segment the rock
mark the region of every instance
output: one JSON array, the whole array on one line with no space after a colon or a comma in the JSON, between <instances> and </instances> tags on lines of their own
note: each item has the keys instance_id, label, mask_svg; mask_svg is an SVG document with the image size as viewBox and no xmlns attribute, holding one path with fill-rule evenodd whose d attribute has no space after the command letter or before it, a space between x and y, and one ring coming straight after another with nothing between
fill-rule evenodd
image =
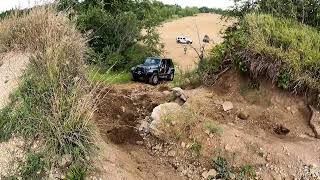
<instances>
[{"instance_id":1,"label":"rock","mask_svg":"<svg viewBox=\"0 0 320 180\"><path fill-rule=\"evenodd\" d=\"M141 132L148 133L150 132L149 123L147 121L143 120L140 125L139 127L139 131Z\"/></svg>"},{"instance_id":2,"label":"rock","mask_svg":"<svg viewBox=\"0 0 320 180\"><path fill-rule=\"evenodd\" d=\"M126 109L124 106L121 106L121 109L123 113L127 110Z\"/></svg>"},{"instance_id":3,"label":"rock","mask_svg":"<svg viewBox=\"0 0 320 180\"><path fill-rule=\"evenodd\" d=\"M210 132L207 128L204 132L209 136L210 134Z\"/></svg>"},{"instance_id":4,"label":"rock","mask_svg":"<svg viewBox=\"0 0 320 180\"><path fill-rule=\"evenodd\" d=\"M9 82L9 80L5 80L4 82L5 84Z\"/></svg>"},{"instance_id":5,"label":"rock","mask_svg":"<svg viewBox=\"0 0 320 180\"><path fill-rule=\"evenodd\" d=\"M184 148L186 147L186 143L185 142L181 142L181 147Z\"/></svg>"},{"instance_id":6,"label":"rock","mask_svg":"<svg viewBox=\"0 0 320 180\"><path fill-rule=\"evenodd\" d=\"M205 179L211 178L215 178L217 175L217 171L214 169L209 170L208 172L206 171L202 173L202 177Z\"/></svg>"},{"instance_id":7,"label":"rock","mask_svg":"<svg viewBox=\"0 0 320 180\"><path fill-rule=\"evenodd\" d=\"M310 120L310 125L312 129L314 132L316 138L320 139L320 112L315 109L314 107L310 106L309 107L312 112L312 116Z\"/></svg>"},{"instance_id":8,"label":"rock","mask_svg":"<svg viewBox=\"0 0 320 180\"><path fill-rule=\"evenodd\" d=\"M61 160L59 164L60 167L66 167L70 165L72 161L72 156L70 154L67 154L63 155Z\"/></svg>"},{"instance_id":9,"label":"rock","mask_svg":"<svg viewBox=\"0 0 320 180\"><path fill-rule=\"evenodd\" d=\"M137 141L136 144L139 145L143 145L145 143L142 141Z\"/></svg>"},{"instance_id":10,"label":"rock","mask_svg":"<svg viewBox=\"0 0 320 180\"><path fill-rule=\"evenodd\" d=\"M247 120L249 117L249 115L246 111L242 110L238 113L238 118L239 118L243 120Z\"/></svg>"},{"instance_id":11,"label":"rock","mask_svg":"<svg viewBox=\"0 0 320 180\"><path fill-rule=\"evenodd\" d=\"M180 99L184 101L185 103L187 100L187 98L185 94L182 94L180 97Z\"/></svg>"},{"instance_id":12,"label":"rock","mask_svg":"<svg viewBox=\"0 0 320 180\"><path fill-rule=\"evenodd\" d=\"M229 101L227 101L222 104L224 112L225 111L229 111L233 109L233 103Z\"/></svg>"},{"instance_id":13,"label":"rock","mask_svg":"<svg viewBox=\"0 0 320 180\"><path fill-rule=\"evenodd\" d=\"M236 175L232 173L230 175L230 179L232 180L236 179Z\"/></svg>"},{"instance_id":14,"label":"rock","mask_svg":"<svg viewBox=\"0 0 320 180\"><path fill-rule=\"evenodd\" d=\"M176 121L171 121L171 125L174 126L177 124Z\"/></svg>"},{"instance_id":15,"label":"rock","mask_svg":"<svg viewBox=\"0 0 320 180\"><path fill-rule=\"evenodd\" d=\"M179 87L174 87L176 88L172 88L173 95L176 97L180 97L183 93L184 95L184 91Z\"/></svg>"},{"instance_id":16,"label":"rock","mask_svg":"<svg viewBox=\"0 0 320 180\"><path fill-rule=\"evenodd\" d=\"M176 151L172 150L171 149L168 153L169 158L170 157L174 157L176 155Z\"/></svg>"},{"instance_id":17,"label":"rock","mask_svg":"<svg viewBox=\"0 0 320 180\"><path fill-rule=\"evenodd\" d=\"M180 99L184 102L186 102L188 98L184 92L180 87L176 87L172 89L173 95L175 99Z\"/></svg>"},{"instance_id":18,"label":"rock","mask_svg":"<svg viewBox=\"0 0 320 180\"><path fill-rule=\"evenodd\" d=\"M162 150L162 146L159 144L158 144L152 148L155 150Z\"/></svg>"},{"instance_id":19,"label":"rock","mask_svg":"<svg viewBox=\"0 0 320 180\"><path fill-rule=\"evenodd\" d=\"M168 116L168 115L180 110L181 110L181 106L179 104L171 102L172 103L168 103L162 104L154 108L152 113L151 116L152 121L150 124L150 132L155 136L159 138L161 138L163 134L163 131L160 130L159 127L163 118L164 117Z\"/></svg>"}]
</instances>

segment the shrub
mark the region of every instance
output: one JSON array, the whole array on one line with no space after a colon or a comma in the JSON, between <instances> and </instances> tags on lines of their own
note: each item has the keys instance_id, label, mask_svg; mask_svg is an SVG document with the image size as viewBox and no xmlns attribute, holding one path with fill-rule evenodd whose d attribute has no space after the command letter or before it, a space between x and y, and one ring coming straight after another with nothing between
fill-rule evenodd
<instances>
[{"instance_id":1,"label":"shrub","mask_svg":"<svg viewBox=\"0 0 320 180\"><path fill-rule=\"evenodd\" d=\"M205 72L209 74L214 74L219 73L222 67L223 60L225 59L225 44L220 44L218 45L217 45L213 48L210 51L208 57L204 62L202 69Z\"/></svg>"},{"instance_id":2,"label":"shrub","mask_svg":"<svg viewBox=\"0 0 320 180\"><path fill-rule=\"evenodd\" d=\"M219 156L218 158L217 156L217 158L213 160L213 166L218 173L219 178L221 178L230 179L231 177L232 171L231 166L230 166L228 161L224 158Z\"/></svg>"}]
</instances>

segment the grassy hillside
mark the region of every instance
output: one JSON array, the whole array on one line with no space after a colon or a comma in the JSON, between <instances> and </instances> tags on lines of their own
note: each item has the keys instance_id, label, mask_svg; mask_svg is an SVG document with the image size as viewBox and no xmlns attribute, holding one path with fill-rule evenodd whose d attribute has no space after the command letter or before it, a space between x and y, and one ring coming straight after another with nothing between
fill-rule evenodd
<instances>
[{"instance_id":1,"label":"grassy hillside","mask_svg":"<svg viewBox=\"0 0 320 180\"><path fill-rule=\"evenodd\" d=\"M271 15L261 14L247 14L240 22L237 26L230 29L226 36L226 43L229 50L232 55L234 63L241 71L250 72L255 77L262 76L266 76L278 84L279 87L292 90L304 90L305 88L320 91L320 52L319 54L320 46L320 35L318 31L313 28L295 21L282 18L276 18Z\"/></svg>"},{"instance_id":2,"label":"grassy hillside","mask_svg":"<svg viewBox=\"0 0 320 180\"><path fill-rule=\"evenodd\" d=\"M46 7L41 8L36 8L22 15L12 15L1 20L0 23L0 53L3 53L15 51L24 52L30 56L30 63L28 68L17 91L12 96L12 103L0 112L0 140L4 141L10 138L13 134L24 137L30 146L28 150L29 153L27 161L21 164L19 177L26 180L30 177L41 178L38 176L47 176L45 172L55 168L60 168L58 164L65 155L70 156L71 163L67 168L63 168L63 173L67 173L71 177L76 177L80 178L84 175L88 165L88 157L94 149L95 128L91 120L94 107L91 103L92 99L90 91L91 88L86 80L83 67L85 63L84 58L84 54L86 50L85 40L74 24L62 13L58 13L52 8ZM42 148L35 151L31 148L34 142L38 143L37 145Z\"/></svg>"}]
</instances>

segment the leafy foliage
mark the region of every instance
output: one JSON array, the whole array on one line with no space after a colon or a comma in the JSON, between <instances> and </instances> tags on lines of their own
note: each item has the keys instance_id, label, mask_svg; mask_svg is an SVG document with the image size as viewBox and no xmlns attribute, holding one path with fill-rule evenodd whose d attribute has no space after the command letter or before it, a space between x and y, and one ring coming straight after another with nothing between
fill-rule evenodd
<instances>
[{"instance_id":1,"label":"leafy foliage","mask_svg":"<svg viewBox=\"0 0 320 180\"><path fill-rule=\"evenodd\" d=\"M217 170L218 174L217 176L221 177L219 178L231 179L230 176L231 178L232 171L231 166L230 166L228 161L224 158L219 156L218 158L217 156L217 158L213 160L213 167Z\"/></svg>"},{"instance_id":2,"label":"leafy foliage","mask_svg":"<svg viewBox=\"0 0 320 180\"><path fill-rule=\"evenodd\" d=\"M60 0L58 6L60 10L66 10L74 14L78 15L77 21L78 27L84 33L89 33L91 37L89 43L92 49L88 53L88 62L104 68L111 68L116 71L128 70L132 64L141 63L147 56L156 56L160 55L162 46L159 42L159 35L156 31L156 26L165 20L177 17L191 16L199 12L199 8L182 8L176 5L166 5L157 1L144 0L140 1L127 0L121 1L99 0L86 0L82 1L72 0Z\"/></svg>"},{"instance_id":3,"label":"leafy foliage","mask_svg":"<svg viewBox=\"0 0 320 180\"><path fill-rule=\"evenodd\" d=\"M285 19L289 18L297 21L303 23L319 28L320 22L320 1L316 0L258 0L252 1L244 0L236 0L238 3L236 7L232 11L228 12L232 15L240 17L244 17L246 14L255 12L269 14Z\"/></svg>"}]
</instances>

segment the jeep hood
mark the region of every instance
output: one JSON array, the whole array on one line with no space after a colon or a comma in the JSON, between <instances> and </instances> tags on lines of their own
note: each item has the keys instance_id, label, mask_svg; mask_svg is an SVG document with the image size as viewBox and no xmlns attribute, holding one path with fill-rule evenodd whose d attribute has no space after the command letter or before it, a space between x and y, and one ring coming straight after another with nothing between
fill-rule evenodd
<instances>
[{"instance_id":1,"label":"jeep hood","mask_svg":"<svg viewBox=\"0 0 320 180\"><path fill-rule=\"evenodd\" d=\"M141 68L146 69L154 69L158 67L157 65L148 66L143 64L142 64L135 66Z\"/></svg>"}]
</instances>

